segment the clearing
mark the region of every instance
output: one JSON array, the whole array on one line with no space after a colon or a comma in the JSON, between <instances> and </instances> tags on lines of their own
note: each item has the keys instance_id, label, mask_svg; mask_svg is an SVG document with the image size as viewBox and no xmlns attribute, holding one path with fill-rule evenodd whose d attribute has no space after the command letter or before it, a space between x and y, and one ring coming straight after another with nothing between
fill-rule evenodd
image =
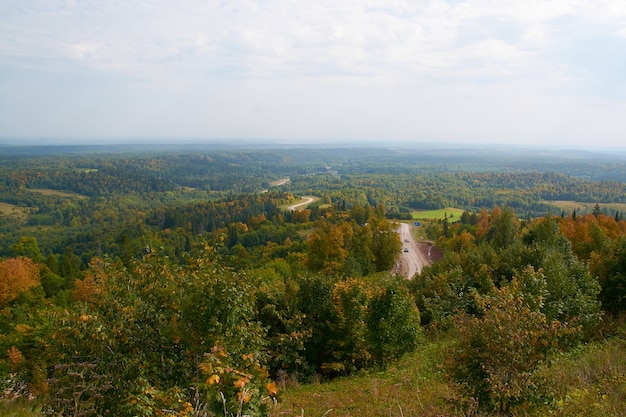
<instances>
[{"instance_id":1,"label":"clearing","mask_svg":"<svg viewBox=\"0 0 626 417\"><path fill-rule=\"evenodd\" d=\"M463 209L449 207L442 209L430 210L419 211L415 211L412 213L413 219L418 220L442 220L446 217L452 221L459 220L464 211Z\"/></svg>"},{"instance_id":2,"label":"clearing","mask_svg":"<svg viewBox=\"0 0 626 417\"><path fill-rule=\"evenodd\" d=\"M22 223L26 222L28 215L28 209L16 206L16 205L0 202L0 216L8 218L17 223Z\"/></svg>"},{"instance_id":3,"label":"clearing","mask_svg":"<svg viewBox=\"0 0 626 417\"><path fill-rule=\"evenodd\" d=\"M552 205L566 212L572 212L576 209L579 214L588 214L592 212L596 204L598 204L600 208L607 208L617 210L621 212L626 212L626 203L605 203L587 202L583 202L563 200L545 200L544 202L548 204Z\"/></svg>"}]
</instances>

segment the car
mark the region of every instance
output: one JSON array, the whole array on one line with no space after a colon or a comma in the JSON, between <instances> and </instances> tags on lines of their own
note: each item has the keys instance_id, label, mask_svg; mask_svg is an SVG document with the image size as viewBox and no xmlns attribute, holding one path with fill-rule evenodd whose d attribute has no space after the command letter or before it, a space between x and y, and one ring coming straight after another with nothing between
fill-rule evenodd
<instances>
[{"instance_id":1,"label":"car","mask_svg":"<svg viewBox=\"0 0 626 417\"><path fill-rule=\"evenodd\" d=\"M409 239L405 239L404 242L409 243Z\"/></svg>"},{"instance_id":2,"label":"car","mask_svg":"<svg viewBox=\"0 0 626 417\"><path fill-rule=\"evenodd\" d=\"M409 248L404 247L406 248L403 249L403 252L406 252L404 253L409 252Z\"/></svg>"}]
</instances>

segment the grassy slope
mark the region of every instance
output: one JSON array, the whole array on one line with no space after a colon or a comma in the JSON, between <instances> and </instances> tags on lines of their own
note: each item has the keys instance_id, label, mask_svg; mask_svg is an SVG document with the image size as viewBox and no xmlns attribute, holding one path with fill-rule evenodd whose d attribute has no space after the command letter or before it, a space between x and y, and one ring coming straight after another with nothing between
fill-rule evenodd
<instances>
[{"instance_id":1,"label":"grassy slope","mask_svg":"<svg viewBox=\"0 0 626 417\"><path fill-rule=\"evenodd\" d=\"M320 417L331 416L483 416L446 376L443 367L447 342L428 342L416 353L399 360L384 372L370 372L351 377L342 378L326 383L300 385L287 383L278 406L272 412L272 417L287 416ZM515 409L516 415L531 416L577 416L592 417L626 415L626 335L622 337L582 346L575 351L559 355L552 360L550 366L539 370L545 381L544 392L551 392L554 400L546 403L532 406L524 405Z\"/></svg>"},{"instance_id":2,"label":"grassy slope","mask_svg":"<svg viewBox=\"0 0 626 417\"><path fill-rule=\"evenodd\" d=\"M445 342L427 344L420 351L400 359L386 370L378 372L371 371L350 377L339 378L327 383L318 383L298 385L291 383L281 384L284 392L280 402L272 412L272 416L414 416L427 416L436 410L448 416L461 416L460 410L455 410L454 399L458 397L445 377L442 365L444 358Z\"/></svg>"}]
</instances>

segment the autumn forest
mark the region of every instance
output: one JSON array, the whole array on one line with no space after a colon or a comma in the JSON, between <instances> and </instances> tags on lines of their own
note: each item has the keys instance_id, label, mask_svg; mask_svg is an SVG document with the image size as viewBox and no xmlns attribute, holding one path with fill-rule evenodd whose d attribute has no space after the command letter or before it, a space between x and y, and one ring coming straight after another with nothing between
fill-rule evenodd
<instances>
[{"instance_id":1,"label":"autumn forest","mask_svg":"<svg viewBox=\"0 0 626 417\"><path fill-rule=\"evenodd\" d=\"M128 145L0 147L0 414L24 416L265 416L380 415L465 416L512 415L626 415L626 155L576 150L435 146L408 148L199 144L182 146L133 147ZM399 236L400 224L406 224L425 260L418 273L408 277L400 271L410 241Z\"/></svg>"}]
</instances>

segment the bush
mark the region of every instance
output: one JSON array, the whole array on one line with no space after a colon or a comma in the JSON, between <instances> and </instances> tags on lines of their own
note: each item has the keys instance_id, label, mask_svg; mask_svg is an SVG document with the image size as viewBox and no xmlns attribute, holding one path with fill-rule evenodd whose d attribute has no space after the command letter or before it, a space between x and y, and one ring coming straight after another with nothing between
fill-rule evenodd
<instances>
[{"instance_id":1,"label":"bush","mask_svg":"<svg viewBox=\"0 0 626 417\"><path fill-rule=\"evenodd\" d=\"M515 278L510 285L495 291L494 296L474 296L481 311L479 316L470 316L464 313L456 317L456 323L460 336L449 360L450 369L456 379L466 389L467 393L477 399L483 408L508 412L511 406L530 400L538 387L534 371L545 361L550 350L556 347L561 337L577 331L557 321L549 322L546 317L539 309L542 299L538 297L531 303L527 303L530 296L521 292L519 283Z\"/></svg>"}]
</instances>

